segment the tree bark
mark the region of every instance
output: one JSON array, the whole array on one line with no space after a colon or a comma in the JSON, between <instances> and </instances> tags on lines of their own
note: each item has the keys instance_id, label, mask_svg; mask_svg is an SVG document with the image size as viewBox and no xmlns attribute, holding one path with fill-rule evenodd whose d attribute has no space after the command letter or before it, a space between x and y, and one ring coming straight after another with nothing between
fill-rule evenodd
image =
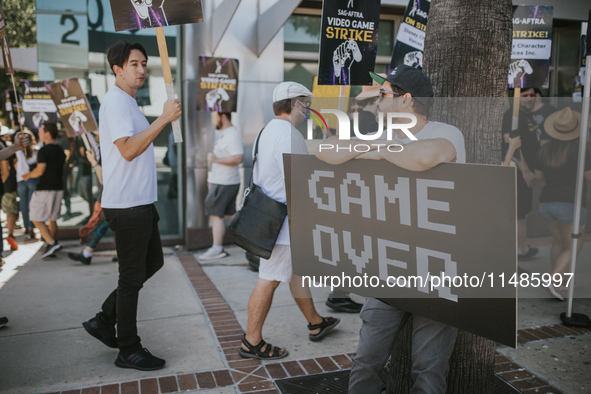
<instances>
[{"instance_id":1,"label":"tree bark","mask_svg":"<svg viewBox=\"0 0 591 394\"><path fill-rule=\"evenodd\" d=\"M468 163L491 164L501 164L501 131L512 38L512 0L431 0L424 50L424 72L432 81L436 97L449 97L445 100L436 99L430 115L430 119L454 125L464 133L466 147L466 159ZM493 392L495 342L459 330L454 350L450 360L450 367L447 382L447 393L460 394L488 394ZM387 388L388 393L409 393L412 386L412 380L410 375L412 318L396 340L393 348Z\"/></svg>"}]
</instances>

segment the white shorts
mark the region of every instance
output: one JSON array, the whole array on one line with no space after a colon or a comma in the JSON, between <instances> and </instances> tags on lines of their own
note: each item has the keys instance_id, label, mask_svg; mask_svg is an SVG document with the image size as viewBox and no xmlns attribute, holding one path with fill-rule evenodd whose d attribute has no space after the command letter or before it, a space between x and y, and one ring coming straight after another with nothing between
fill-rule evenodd
<instances>
[{"instance_id":1,"label":"white shorts","mask_svg":"<svg viewBox=\"0 0 591 394\"><path fill-rule=\"evenodd\" d=\"M269 259L260 258L259 277L266 280L273 281L287 282L287 283L291 282L292 272L291 250L290 245L278 245L276 244Z\"/></svg>"},{"instance_id":2,"label":"white shorts","mask_svg":"<svg viewBox=\"0 0 591 394\"><path fill-rule=\"evenodd\" d=\"M60 215L61 202L63 195L63 190L42 190L40 191L34 191L29 204L29 216L30 220L36 222L57 221Z\"/></svg>"}]
</instances>

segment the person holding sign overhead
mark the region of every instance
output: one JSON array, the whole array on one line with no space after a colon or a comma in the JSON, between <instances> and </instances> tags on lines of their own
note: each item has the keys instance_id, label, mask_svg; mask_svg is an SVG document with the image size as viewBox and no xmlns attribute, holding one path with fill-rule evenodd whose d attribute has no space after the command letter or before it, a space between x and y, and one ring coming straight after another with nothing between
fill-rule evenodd
<instances>
[{"instance_id":1,"label":"person holding sign overhead","mask_svg":"<svg viewBox=\"0 0 591 394\"><path fill-rule=\"evenodd\" d=\"M119 354L115 362L118 367L142 370L154 370L165 366L165 360L156 357L143 347L137 334L137 312L139 292L145 282L163 266L163 254L158 226L159 216L154 204L157 199L157 180L153 141L168 123L179 119L181 115L179 99L166 101L161 115L151 125L141 111L135 99L137 92L144 84L146 77L147 55L143 45L118 42L108 49L107 58L116 78L115 85L104 97L99 114L100 153L102 158L104 187L102 199L102 205L105 217L114 233L119 264L119 278L117 287L102 304L102 311L83 325L87 332L111 348L119 348Z\"/></svg>"},{"instance_id":2,"label":"person holding sign overhead","mask_svg":"<svg viewBox=\"0 0 591 394\"><path fill-rule=\"evenodd\" d=\"M393 152L375 148L365 153L346 149L355 144L354 140L339 140L337 136L331 137L324 142L340 147L338 150L319 150L315 156L330 164L340 164L353 159L385 159L402 168L413 171L424 171L444 162L465 163L465 148L463 135L457 128L443 123L427 121L430 103L433 92L431 81L419 70L407 65L399 65L385 78L371 73L373 79L381 85L378 107L380 113L407 113L416 116L416 125L408 130L414 138L399 130L393 140L404 147L403 151ZM362 326L358 345L353 360L349 385L349 394L381 393L385 387L383 369L391 352L395 337L403 328L411 314L375 298L368 298L361 311ZM411 374L413 382L411 393L445 393L448 364L456 339L457 329L413 313L413 321Z\"/></svg>"}]
</instances>

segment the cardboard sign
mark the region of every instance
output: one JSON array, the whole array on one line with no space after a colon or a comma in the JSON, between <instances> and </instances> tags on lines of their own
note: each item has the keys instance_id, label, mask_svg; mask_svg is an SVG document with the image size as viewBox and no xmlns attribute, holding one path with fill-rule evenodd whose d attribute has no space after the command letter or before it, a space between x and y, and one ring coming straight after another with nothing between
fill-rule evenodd
<instances>
[{"instance_id":1,"label":"cardboard sign","mask_svg":"<svg viewBox=\"0 0 591 394\"><path fill-rule=\"evenodd\" d=\"M402 169L384 160L353 160L337 166L327 164L310 155L290 155L291 164L285 166L290 225L293 272L321 283L326 277L343 279L339 285L343 290L380 299L402 309L511 346L516 346L517 289L507 281L517 272L516 239L516 170L510 167L445 163L422 173Z\"/></svg>"},{"instance_id":2,"label":"cardboard sign","mask_svg":"<svg viewBox=\"0 0 591 394\"><path fill-rule=\"evenodd\" d=\"M580 57L581 55L580 64L580 81L581 85L584 85L586 74L586 58L588 54L586 52L586 44L587 36L582 34L581 38Z\"/></svg>"},{"instance_id":3,"label":"cardboard sign","mask_svg":"<svg viewBox=\"0 0 591 394\"><path fill-rule=\"evenodd\" d=\"M201 0L110 0L111 7L116 31L150 28L201 22L203 21L203 16Z\"/></svg>"},{"instance_id":4,"label":"cardboard sign","mask_svg":"<svg viewBox=\"0 0 591 394\"><path fill-rule=\"evenodd\" d=\"M228 113L237 111L237 92L239 71L238 60L235 59L200 56L198 73L199 87L197 94L197 109L201 111L216 112L223 112Z\"/></svg>"},{"instance_id":5,"label":"cardboard sign","mask_svg":"<svg viewBox=\"0 0 591 394\"><path fill-rule=\"evenodd\" d=\"M22 107L24 118L24 126L33 131L37 132L41 124L46 121L53 122L57 122L57 109L53 101L46 88L46 84L51 83L52 82L38 81L28 81L26 80L21 82L21 85L23 94Z\"/></svg>"},{"instance_id":6,"label":"cardboard sign","mask_svg":"<svg viewBox=\"0 0 591 394\"><path fill-rule=\"evenodd\" d=\"M2 1L0 0L0 40L2 47L2 53L4 64L5 71L6 75L13 75L14 73L8 41L6 33L6 22L4 18L2 7Z\"/></svg>"},{"instance_id":7,"label":"cardboard sign","mask_svg":"<svg viewBox=\"0 0 591 394\"><path fill-rule=\"evenodd\" d=\"M14 90L10 89L9 90L5 90L5 98L6 96L5 108L11 121L12 122L16 122L18 125L18 116L17 103L15 94Z\"/></svg>"},{"instance_id":8,"label":"cardboard sign","mask_svg":"<svg viewBox=\"0 0 591 394\"><path fill-rule=\"evenodd\" d=\"M423 52L426 26L428 21L428 15L430 7L430 0L410 0L406 8L401 25L398 31L390 65L390 69L393 69L399 65L403 64L422 69L423 61Z\"/></svg>"},{"instance_id":9,"label":"cardboard sign","mask_svg":"<svg viewBox=\"0 0 591 394\"><path fill-rule=\"evenodd\" d=\"M372 85L372 80L368 72L374 71L377 52L379 19L380 15L380 0L324 0L323 4L318 79L318 85Z\"/></svg>"},{"instance_id":10,"label":"cardboard sign","mask_svg":"<svg viewBox=\"0 0 591 394\"><path fill-rule=\"evenodd\" d=\"M57 108L59 114L69 137L75 137L87 132L92 133L98 133L98 128L96 122L87 99L76 77L57 82L45 85L48 92Z\"/></svg>"},{"instance_id":11,"label":"cardboard sign","mask_svg":"<svg viewBox=\"0 0 591 394\"><path fill-rule=\"evenodd\" d=\"M553 11L553 6L513 6L513 35L511 59L508 78L508 88L549 88L549 78L551 47Z\"/></svg>"}]
</instances>

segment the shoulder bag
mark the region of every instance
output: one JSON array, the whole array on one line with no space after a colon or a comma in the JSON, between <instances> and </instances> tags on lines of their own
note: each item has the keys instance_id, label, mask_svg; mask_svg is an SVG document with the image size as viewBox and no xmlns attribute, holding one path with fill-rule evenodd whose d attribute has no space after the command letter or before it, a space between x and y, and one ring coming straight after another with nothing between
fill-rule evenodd
<instances>
[{"instance_id":1,"label":"shoulder bag","mask_svg":"<svg viewBox=\"0 0 591 394\"><path fill-rule=\"evenodd\" d=\"M244 198L241 210L235 216L228 227L229 232L233 235L233 239L234 243L249 252L264 259L269 259L287 214L287 205L277 201L266 195L259 186L253 183L253 175L258 153L258 145L263 129L257 137L255 144L255 148L252 171L248 188L244 191Z\"/></svg>"}]
</instances>

